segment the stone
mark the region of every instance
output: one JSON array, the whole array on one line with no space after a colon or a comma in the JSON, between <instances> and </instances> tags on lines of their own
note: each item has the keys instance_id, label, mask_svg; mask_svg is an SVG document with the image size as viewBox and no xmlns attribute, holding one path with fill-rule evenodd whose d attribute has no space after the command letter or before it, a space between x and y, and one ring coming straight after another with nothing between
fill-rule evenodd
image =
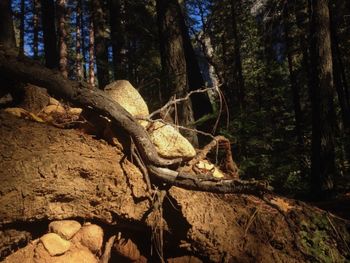
<instances>
[{"instance_id":1,"label":"stone","mask_svg":"<svg viewBox=\"0 0 350 263\"><path fill-rule=\"evenodd\" d=\"M54 221L49 224L49 231L57 234L63 238L67 240L71 239L80 229L81 228L81 224L79 222L72 220L63 220L61 221Z\"/></svg>"},{"instance_id":2,"label":"stone","mask_svg":"<svg viewBox=\"0 0 350 263\"><path fill-rule=\"evenodd\" d=\"M47 106L43 109L43 112L48 115L55 113L62 114L66 113L66 111L63 106L57 105L49 105Z\"/></svg>"},{"instance_id":3,"label":"stone","mask_svg":"<svg viewBox=\"0 0 350 263\"><path fill-rule=\"evenodd\" d=\"M71 242L66 240L65 240L58 235L54 233L48 233L41 237L40 240L43 245L47 251L48 251L51 256L55 256L64 254L67 250L68 251L71 245Z\"/></svg>"},{"instance_id":4,"label":"stone","mask_svg":"<svg viewBox=\"0 0 350 263\"><path fill-rule=\"evenodd\" d=\"M215 165L211 163L207 160L202 160L195 164L196 168L203 171L204 174L208 174L209 172L213 176L217 178L224 178L224 176L223 172L218 169Z\"/></svg>"},{"instance_id":5,"label":"stone","mask_svg":"<svg viewBox=\"0 0 350 263\"><path fill-rule=\"evenodd\" d=\"M125 80L119 80L114 82L113 82L106 86L104 90L110 97L112 99L117 102L132 115L135 117L145 117L149 115L148 107L142 97L136 89L131 85L129 81Z\"/></svg>"},{"instance_id":6,"label":"stone","mask_svg":"<svg viewBox=\"0 0 350 263\"><path fill-rule=\"evenodd\" d=\"M93 224L85 224L79 231L74 239L78 239L82 245L83 245L88 248L91 252L95 253L95 254L101 251L103 242L103 236L104 234L102 228L97 225Z\"/></svg>"},{"instance_id":7,"label":"stone","mask_svg":"<svg viewBox=\"0 0 350 263\"><path fill-rule=\"evenodd\" d=\"M50 97L49 100L49 105L52 105L61 106L61 103L56 99L52 97Z\"/></svg>"},{"instance_id":8,"label":"stone","mask_svg":"<svg viewBox=\"0 0 350 263\"><path fill-rule=\"evenodd\" d=\"M77 262L82 263L97 263L99 262L97 258L87 249L74 249L73 251L69 251L65 254L55 260L54 263L73 263Z\"/></svg>"},{"instance_id":9,"label":"stone","mask_svg":"<svg viewBox=\"0 0 350 263\"><path fill-rule=\"evenodd\" d=\"M82 112L82 108L69 108L68 111L69 114L74 115L80 115Z\"/></svg>"},{"instance_id":10,"label":"stone","mask_svg":"<svg viewBox=\"0 0 350 263\"><path fill-rule=\"evenodd\" d=\"M159 121L154 121L156 122L150 124L147 130L149 133L152 142L155 146L157 148L157 152L163 157L170 158L175 158L179 157L186 158L192 158L196 155L196 151L190 142L185 138L172 126L168 124L163 123Z\"/></svg>"}]
</instances>

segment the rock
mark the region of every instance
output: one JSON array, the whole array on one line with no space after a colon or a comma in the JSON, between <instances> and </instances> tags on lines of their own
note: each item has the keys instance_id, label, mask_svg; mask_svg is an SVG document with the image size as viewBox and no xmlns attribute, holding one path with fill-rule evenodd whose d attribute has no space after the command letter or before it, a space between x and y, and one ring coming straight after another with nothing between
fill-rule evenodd
<instances>
[{"instance_id":1,"label":"rock","mask_svg":"<svg viewBox=\"0 0 350 263\"><path fill-rule=\"evenodd\" d=\"M169 158L175 158L179 157L186 158L191 158L195 156L196 152L194 148L189 141L185 138L173 127L171 125L162 123L162 122L157 121L149 125L148 129L147 129L150 135L151 140L156 147L159 154L164 157Z\"/></svg>"},{"instance_id":2,"label":"rock","mask_svg":"<svg viewBox=\"0 0 350 263\"><path fill-rule=\"evenodd\" d=\"M149 115L149 111L147 105L137 90L131 85L129 81L125 80L119 80L114 82L113 82L106 86L104 90L112 99L120 104L124 108L132 115L138 117L145 117Z\"/></svg>"},{"instance_id":3,"label":"rock","mask_svg":"<svg viewBox=\"0 0 350 263\"><path fill-rule=\"evenodd\" d=\"M65 109L63 109L65 108L59 105L49 105L47 106L43 109L43 112L48 115L55 113L63 114L66 113Z\"/></svg>"},{"instance_id":4,"label":"rock","mask_svg":"<svg viewBox=\"0 0 350 263\"><path fill-rule=\"evenodd\" d=\"M71 239L80 229L81 228L81 224L79 222L72 220L63 220L61 221L54 221L49 224L49 231L57 234L63 238L67 240Z\"/></svg>"},{"instance_id":5,"label":"rock","mask_svg":"<svg viewBox=\"0 0 350 263\"><path fill-rule=\"evenodd\" d=\"M97 225L93 224L87 224L82 227L73 239L73 242L77 240L79 240L81 244L90 249L90 251L96 254L96 253L100 252L102 247L103 241L103 236L104 234L102 228Z\"/></svg>"},{"instance_id":6,"label":"rock","mask_svg":"<svg viewBox=\"0 0 350 263\"><path fill-rule=\"evenodd\" d=\"M48 251L51 256L55 256L60 255L64 253L70 248L71 244L71 242L63 239L58 235L54 233L48 233L41 237L40 240L43 245L47 251Z\"/></svg>"},{"instance_id":7,"label":"rock","mask_svg":"<svg viewBox=\"0 0 350 263\"><path fill-rule=\"evenodd\" d=\"M69 108L68 113L74 115L80 115L82 112L82 108Z\"/></svg>"},{"instance_id":8,"label":"rock","mask_svg":"<svg viewBox=\"0 0 350 263\"><path fill-rule=\"evenodd\" d=\"M49 100L49 105L52 105L61 106L61 103L56 99L52 97L50 97Z\"/></svg>"},{"instance_id":9,"label":"rock","mask_svg":"<svg viewBox=\"0 0 350 263\"><path fill-rule=\"evenodd\" d=\"M204 174L208 174L209 172L213 176L217 178L223 178L224 176L223 172L220 171L215 165L211 163L207 160L202 160L195 164L195 165L197 169L202 171Z\"/></svg>"},{"instance_id":10,"label":"rock","mask_svg":"<svg viewBox=\"0 0 350 263\"><path fill-rule=\"evenodd\" d=\"M97 258L87 249L79 248L81 249L74 249L73 251L69 251L65 254L60 257L55 261L53 262L58 263L73 263L77 262L84 263L97 263L99 262Z\"/></svg>"}]
</instances>

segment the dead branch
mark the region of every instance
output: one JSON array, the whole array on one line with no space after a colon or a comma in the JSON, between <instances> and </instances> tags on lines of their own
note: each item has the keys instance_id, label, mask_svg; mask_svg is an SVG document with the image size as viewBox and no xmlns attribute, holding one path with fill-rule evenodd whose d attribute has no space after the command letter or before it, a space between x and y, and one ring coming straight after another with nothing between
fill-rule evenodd
<instances>
[{"instance_id":1,"label":"dead branch","mask_svg":"<svg viewBox=\"0 0 350 263\"><path fill-rule=\"evenodd\" d=\"M220 180L203 176L194 176L180 174L169 169L163 169L162 167L180 163L182 159L166 159L159 156L147 133L143 127L137 123L131 114L126 111L120 104L114 101L101 90L93 89L87 84L83 82L78 82L65 79L59 72L48 69L33 61L27 58L18 58L11 51L5 50L0 50L0 72L7 76L20 81L34 84L46 88L48 92L56 97L68 100L86 109L93 109L96 113L109 118L112 122L112 129L122 128L131 136L139 152L147 167L153 174L161 180L188 189L226 193L257 193L270 189L265 182L250 181L246 182L238 180ZM188 99L190 95L199 91L192 91L184 98L178 99L175 104L180 100Z\"/></svg>"}]
</instances>

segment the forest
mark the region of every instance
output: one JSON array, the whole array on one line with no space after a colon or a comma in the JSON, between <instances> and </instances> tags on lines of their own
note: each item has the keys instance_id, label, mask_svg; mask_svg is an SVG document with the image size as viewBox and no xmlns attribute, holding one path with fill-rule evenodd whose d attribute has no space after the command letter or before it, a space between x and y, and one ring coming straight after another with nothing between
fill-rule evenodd
<instances>
[{"instance_id":1,"label":"forest","mask_svg":"<svg viewBox=\"0 0 350 263\"><path fill-rule=\"evenodd\" d=\"M46 0L0 0L0 262L76 262L350 262L350 1L341 0Z\"/></svg>"}]
</instances>

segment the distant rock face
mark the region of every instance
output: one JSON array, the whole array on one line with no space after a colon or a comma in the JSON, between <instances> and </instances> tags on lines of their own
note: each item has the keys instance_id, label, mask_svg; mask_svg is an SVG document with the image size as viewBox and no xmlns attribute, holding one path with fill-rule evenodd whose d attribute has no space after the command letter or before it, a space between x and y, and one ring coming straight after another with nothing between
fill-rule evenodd
<instances>
[{"instance_id":1,"label":"distant rock face","mask_svg":"<svg viewBox=\"0 0 350 263\"><path fill-rule=\"evenodd\" d=\"M149 125L148 129L147 129L150 135L151 140L157 149L159 155L169 158L175 158L179 157L186 158L191 158L195 156L196 152L194 148L189 141L180 134L175 128L168 124L165 124L159 121L157 121Z\"/></svg>"},{"instance_id":2,"label":"distant rock face","mask_svg":"<svg viewBox=\"0 0 350 263\"><path fill-rule=\"evenodd\" d=\"M149 115L149 111L147 105L137 90L131 85L129 81L125 80L120 80L113 82L106 86L104 90L114 101L116 101L132 115L138 117L145 117Z\"/></svg>"}]
</instances>

